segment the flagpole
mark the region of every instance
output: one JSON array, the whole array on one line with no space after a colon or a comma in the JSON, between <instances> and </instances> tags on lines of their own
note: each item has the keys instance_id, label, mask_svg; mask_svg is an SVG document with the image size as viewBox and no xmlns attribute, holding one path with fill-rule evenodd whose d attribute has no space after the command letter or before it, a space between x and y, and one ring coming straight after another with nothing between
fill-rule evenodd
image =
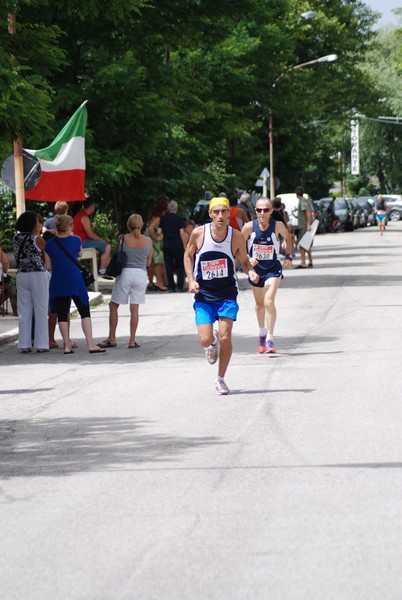
<instances>
[{"instance_id":1,"label":"flagpole","mask_svg":"<svg viewBox=\"0 0 402 600\"><path fill-rule=\"evenodd\" d=\"M25 210L25 201L24 178L24 172L22 148L22 140L18 137L14 142L14 163L15 183L16 205L16 213L17 219ZM14 13L10 13L8 16L8 31L10 35L16 35L16 17Z\"/></svg>"},{"instance_id":2,"label":"flagpole","mask_svg":"<svg viewBox=\"0 0 402 600\"><path fill-rule=\"evenodd\" d=\"M20 138L17 138L14 142L14 160L15 182L16 206L16 214L17 218L26 210L25 203L24 175L24 170L22 148L22 143Z\"/></svg>"}]
</instances>

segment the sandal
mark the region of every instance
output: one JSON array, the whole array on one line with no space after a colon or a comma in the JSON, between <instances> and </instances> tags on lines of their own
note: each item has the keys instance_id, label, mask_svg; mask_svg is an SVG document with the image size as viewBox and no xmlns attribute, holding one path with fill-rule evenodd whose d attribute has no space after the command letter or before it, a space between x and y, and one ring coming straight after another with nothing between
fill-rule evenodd
<instances>
[{"instance_id":1,"label":"sandal","mask_svg":"<svg viewBox=\"0 0 402 600\"><path fill-rule=\"evenodd\" d=\"M55 341L49 341L49 348L52 349L57 349L59 348L59 344Z\"/></svg>"},{"instance_id":2,"label":"sandal","mask_svg":"<svg viewBox=\"0 0 402 600\"><path fill-rule=\"evenodd\" d=\"M112 348L117 346L117 343L113 343L108 340L105 340L96 345L98 345L101 348Z\"/></svg>"},{"instance_id":3,"label":"sandal","mask_svg":"<svg viewBox=\"0 0 402 600\"><path fill-rule=\"evenodd\" d=\"M133 349L139 348L140 346L136 341L134 344L130 344L129 343L128 348Z\"/></svg>"}]
</instances>

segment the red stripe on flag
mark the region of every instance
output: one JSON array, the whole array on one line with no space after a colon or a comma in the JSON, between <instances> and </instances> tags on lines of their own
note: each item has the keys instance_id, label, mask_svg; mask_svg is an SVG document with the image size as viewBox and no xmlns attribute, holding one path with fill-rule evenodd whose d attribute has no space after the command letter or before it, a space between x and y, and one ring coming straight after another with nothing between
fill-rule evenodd
<instances>
[{"instance_id":1,"label":"red stripe on flag","mask_svg":"<svg viewBox=\"0 0 402 600\"><path fill-rule=\"evenodd\" d=\"M67 171L60 171L50 172L42 171L40 179L37 185L33 188L25 192L26 199L47 202L66 201L64 202L81 201L85 201L85 170L69 170Z\"/></svg>"}]
</instances>

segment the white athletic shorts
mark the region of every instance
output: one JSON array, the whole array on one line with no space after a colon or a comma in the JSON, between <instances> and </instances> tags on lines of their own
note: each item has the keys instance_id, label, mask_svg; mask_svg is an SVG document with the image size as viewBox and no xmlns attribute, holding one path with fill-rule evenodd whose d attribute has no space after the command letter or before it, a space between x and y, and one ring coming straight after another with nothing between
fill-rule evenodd
<instances>
[{"instance_id":1,"label":"white athletic shorts","mask_svg":"<svg viewBox=\"0 0 402 600\"><path fill-rule=\"evenodd\" d=\"M148 280L147 273L145 270L137 268L123 268L121 275L116 278L111 297L112 301L118 304L141 304L145 303L145 294Z\"/></svg>"}]
</instances>

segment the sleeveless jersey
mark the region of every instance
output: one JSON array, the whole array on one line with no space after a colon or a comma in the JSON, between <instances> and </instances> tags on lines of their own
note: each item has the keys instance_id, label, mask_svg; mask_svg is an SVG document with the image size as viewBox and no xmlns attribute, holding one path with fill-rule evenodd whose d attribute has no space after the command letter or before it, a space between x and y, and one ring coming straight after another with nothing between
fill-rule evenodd
<instances>
[{"instance_id":1,"label":"sleeveless jersey","mask_svg":"<svg viewBox=\"0 0 402 600\"><path fill-rule=\"evenodd\" d=\"M385 201L383 198L382 200L378 201L380 200L377 201L376 207L378 211L384 211L386 210L385 205Z\"/></svg>"},{"instance_id":2,"label":"sleeveless jersey","mask_svg":"<svg viewBox=\"0 0 402 600\"><path fill-rule=\"evenodd\" d=\"M250 238L248 241L248 248L250 256L259 260L259 262L254 269L258 275L263 276L269 273L282 272L282 266L278 257L279 255L280 243L275 233L276 220L270 219L269 225L266 231L261 230L257 220L253 220L253 226Z\"/></svg>"},{"instance_id":3,"label":"sleeveless jersey","mask_svg":"<svg viewBox=\"0 0 402 600\"><path fill-rule=\"evenodd\" d=\"M235 258L232 249L233 229L228 225L226 237L222 242L215 241L212 235L212 223L207 223L204 227L204 237L200 248L195 255L194 274L194 278L200 285L199 293L195 295L195 300L208 303L219 302L230 299L236 299L238 293L238 289L235 265Z\"/></svg>"}]
</instances>

